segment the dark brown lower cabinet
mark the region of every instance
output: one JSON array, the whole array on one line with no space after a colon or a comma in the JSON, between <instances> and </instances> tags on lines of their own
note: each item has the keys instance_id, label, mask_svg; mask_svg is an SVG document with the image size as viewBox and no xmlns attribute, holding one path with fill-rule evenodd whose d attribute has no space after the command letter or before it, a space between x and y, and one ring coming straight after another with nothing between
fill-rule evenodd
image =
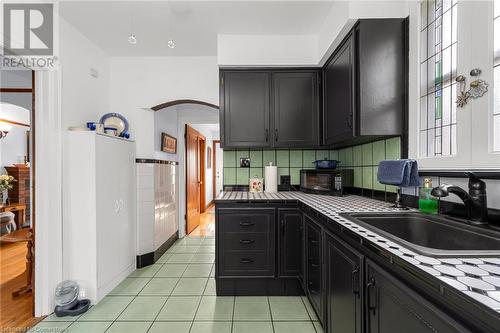
<instances>
[{"instance_id":1,"label":"dark brown lower cabinet","mask_svg":"<svg viewBox=\"0 0 500 333\"><path fill-rule=\"evenodd\" d=\"M328 333L363 333L363 255L349 246L338 238L327 232L325 234L325 274L326 308L326 318L325 322Z\"/></svg>"},{"instance_id":2,"label":"dark brown lower cabinet","mask_svg":"<svg viewBox=\"0 0 500 333\"><path fill-rule=\"evenodd\" d=\"M305 214L305 275L306 281L305 286L305 290L310 301L321 322L323 322L324 296L323 279L322 280L323 268L323 244L322 227Z\"/></svg>"},{"instance_id":3,"label":"dark brown lower cabinet","mask_svg":"<svg viewBox=\"0 0 500 333\"><path fill-rule=\"evenodd\" d=\"M421 333L498 332L498 322L496 317L490 322L476 316L483 313L478 306L471 307L470 303L451 303L449 307L441 302L430 302L443 295L423 281L419 275L403 270L396 262L388 261L357 238L338 228L325 218L307 208L293 204L277 203L256 204L236 203L221 204L216 203L216 287L218 296L307 296L326 333ZM471 312L482 322L469 320ZM450 315L459 312L465 316ZM457 304L464 307L457 310ZM476 328L468 330L467 325ZM414 290L423 290L419 294Z\"/></svg>"},{"instance_id":4,"label":"dark brown lower cabinet","mask_svg":"<svg viewBox=\"0 0 500 333\"><path fill-rule=\"evenodd\" d=\"M367 333L415 333L436 332L443 333L472 332L462 326L435 306L406 286L383 269L371 261L367 259L366 268L366 309Z\"/></svg>"},{"instance_id":5,"label":"dark brown lower cabinet","mask_svg":"<svg viewBox=\"0 0 500 333\"><path fill-rule=\"evenodd\" d=\"M257 209L245 208L237 208L235 209L221 209L217 210L217 238L216 242L217 246L216 252L224 255L219 255L217 260L219 261L217 266L218 274L222 276L247 276L274 277L275 273L275 208L261 208Z\"/></svg>"},{"instance_id":6,"label":"dark brown lower cabinet","mask_svg":"<svg viewBox=\"0 0 500 333\"><path fill-rule=\"evenodd\" d=\"M298 209L278 208L279 228L279 243L280 249L279 253L280 257L280 268L279 273L281 277L299 277L303 275L302 270L302 258L303 254L302 237L302 225L303 223L302 212Z\"/></svg>"}]
</instances>

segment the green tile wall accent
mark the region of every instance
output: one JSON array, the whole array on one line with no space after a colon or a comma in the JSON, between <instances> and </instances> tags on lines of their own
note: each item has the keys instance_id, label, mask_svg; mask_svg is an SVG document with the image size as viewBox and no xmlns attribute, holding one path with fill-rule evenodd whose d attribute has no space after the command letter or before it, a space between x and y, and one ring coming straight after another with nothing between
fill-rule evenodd
<instances>
[{"instance_id":1,"label":"green tile wall accent","mask_svg":"<svg viewBox=\"0 0 500 333\"><path fill-rule=\"evenodd\" d=\"M248 185L248 177L264 177L264 167L271 162L278 167L278 175L290 175L292 185L300 185L300 169L314 169L314 160L327 158L341 161L340 168L352 168L354 172L354 186L363 189L395 192L396 188L392 186L386 186L377 182L377 173L379 161L386 159L399 159L401 155L401 138L391 138L361 145L335 150L272 149L268 150L224 150L223 158L224 174L224 185ZM251 168L239 168L240 157L250 157Z\"/></svg>"},{"instance_id":2,"label":"green tile wall accent","mask_svg":"<svg viewBox=\"0 0 500 333\"><path fill-rule=\"evenodd\" d=\"M303 162L302 163L303 158L303 154L302 150L294 150L290 151L290 167L295 167L302 168Z\"/></svg>"},{"instance_id":3,"label":"green tile wall accent","mask_svg":"<svg viewBox=\"0 0 500 333\"><path fill-rule=\"evenodd\" d=\"M252 163L252 167L263 167L263 152L259 150L260 151L250 151L250 159Z\"/></svg>"},{"instance_id":4,"label":"green tile wall accent","mask_svg":"<svg viewBox=\"0 0 500 333\"><path fill-rule=\"evenodd\" d=\"M290 151L288 150L278 150L277 153L277 166L280 168L285 167L289 167L290 165Z\"/></svg>"}]
</instances>

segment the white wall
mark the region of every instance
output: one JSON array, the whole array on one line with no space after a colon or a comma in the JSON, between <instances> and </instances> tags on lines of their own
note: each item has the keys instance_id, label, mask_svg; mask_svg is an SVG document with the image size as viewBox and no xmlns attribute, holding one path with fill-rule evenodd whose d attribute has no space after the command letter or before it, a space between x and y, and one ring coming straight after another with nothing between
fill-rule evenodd
<instances>
[{"instance_id":1,"label":"white wall","mask_svg":"<svg viewBox=\"0 0 500 333\"><path fill-rule=\"evenodd\" d=\"M7 136L0 140L0 167L10 166L15 163L24 163L24 158L27 154L27 143L26 132L30 130L31 116L31 111L25 107L31 107L31 93L29 94L15 94L20 96L15 97L14 94L9 94L8 102L3 101L0 104L0 118L15 122L24 124L29 126L14 125L14 123ZM9 80L3 80L6 78L2 78L2 84L6 87L16 86L11 82L15 76L13 75L8 75ZM19 105L9 103L19 102L25 106L24 108ZM2 99L5 100L6 95L1 95ZM2 169L0 173L4 173L6 171ZM27 104L23 101L27 99ZM27 84L23 84L24 88Z\"/></svg>"},{"instance_id":2,"label":"white wall","mask_svg":"<svg viewBox=\"0 0 500 333\"><path fill-rule=\"evenodd\" d=\"M313 35L223 35L218 35L217 42L217 60L219 66L257 66L261 65L274 66L313 66L317 65L317 36Z\"/></svg>"},{"instance_id":3,"label":"white wall","mask_svg":"<svg viewBox=\"0 0 500 333\"><path fill-rule=\"evenodd\" d=\"M29 131L29 127L21 126L17 125L13 125L7 136L0 141L1 158L0 163L2 167L9 166L15 163L23 163L25 157L27 153L27 143L26 132Z\"/></svg>"},{"instance_id":4,"label":"white wall","mask_svg":"<svg viewBox=\"0 0 500 333\"><path fill-rule=\"evenodd\" d=\"M357 20L363 18L400 18L408 16L408 2L404 0L397 1L337 1L331 6L330 11L324 20L321 30L315 35L292 35L282 36L222 34L218 36L217 57L218 64L224 66L322 66Z\"/></svg>"},{"instance_id":5,"label":"white wall","mask_svg":"<svg viewBox=\"0 0 500 333\"><path fill-rule=\"evenodd\" d=\"M355 23L349 20L349 2L335 2L326 18L318 35L317 54L318 54L317 63L324 64L328 58L333 52L353 25Z\"/></svg>"},{"instance_id":6,"label":"white wall","mask_svg":"<svg viewBox=\"0 0 500 333\"><path fill-rule=\"evenodd\" d=\"M182 132L179 136L178 129L178 112L176 107L171 107L155 112L154 113L154 158L158 159L174 161L178 161L178 156L180 152L177 146L177 153L168 153L161 151L161 133L166 133L178 139L178 145L179 143L179 138L183 136Z\"/></svg>"},{"instance_id":7,"label":"white wall","mask_svg":"<svg viewBox=\"0 0 500 333\"><path fill-rule=\"evenodd\" d=\"M155 114L142 108L148 108L169 101L180 99L193 99L219 105L218 85L218 69L216 57L116 57L111 59L111 107L113 111L121 113L129 119L132 137L137 142L137 156L144 158L153 158L155 154L155 140L159 140L154 133Z\"/></svg>"},{"instance_id":8,"label":"white wall","mask_svg":"<svg viewBox=\"0 0 500 333\"><path fill-rule=\"evenodd\" d=\"M110 105L110 89L109 56L102 50L77 30L70 24L61 18L60 21L60 64L61 68L62 124L64 130L69 126L85 126L86 121L98 121L103 114L111 112ZM91 68L98 72L98 78L95 78L90 75Z\"/></svg>"}]
</instances>

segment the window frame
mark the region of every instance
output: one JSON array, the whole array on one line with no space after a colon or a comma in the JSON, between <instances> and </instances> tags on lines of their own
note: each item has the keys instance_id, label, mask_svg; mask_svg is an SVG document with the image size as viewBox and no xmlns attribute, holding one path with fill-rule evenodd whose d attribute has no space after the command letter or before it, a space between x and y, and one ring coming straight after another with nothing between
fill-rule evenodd
<instances>
[{"instance_id":1,"label":"window frame","mask_svg":"<svg viewBox=\"0 0 500 333\"><path fill-rule=\"evenodd\" d=\"M457 75L466 75L468 85L472 80L469 73L472 68L479 68L483 71L479 77L489 84L488 91L483 97L476 99L470 99L464 108L457 108L457 127L456 134L457 150L456 155L423 157L420 156L420 59L421 47L428 47L420 44L420 33L421 21L420 2L409 3L410 25L410 39L409 98L410 102L409 109L409 157L417 159L422 170L493 170L500 169L500 152L493 152L493 122L494 80L493 71L494 33L493 20L494 10L493 1L464 1L458 0L457 15L458 21L457 30ZM471 33L477 31L482 33Z\"/></svg>"}]
</instances>

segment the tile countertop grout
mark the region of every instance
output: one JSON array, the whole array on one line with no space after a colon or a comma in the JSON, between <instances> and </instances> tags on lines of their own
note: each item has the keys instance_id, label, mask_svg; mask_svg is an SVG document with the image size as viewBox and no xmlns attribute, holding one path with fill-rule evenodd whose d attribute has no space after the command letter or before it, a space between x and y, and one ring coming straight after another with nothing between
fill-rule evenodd
<instances>
[{"instance_id":1,"label":"tile countertop grout","mask_svg":"<svg viewBox=\"0 0 500 333\"><path fill-rule=\"evenodd\" d=\"M260 201L273 202L298 201L306 205L327 217L334 220L345 228L355 233L373 244L382 248L424 272L435 277L457 291L472 298L500 314L500 256L496 258L473 258L469 257L463 258L458 257L436 258L418 254L398 244L339 215L339 213L360 212L399 212L389 206L393 204L369 198L353 195L341 197L310 194L299 192L255 193L230 191L232 192L223 192L215 199L215 203L244 202L256 202Z\"/></svg>"}]
</instances>

